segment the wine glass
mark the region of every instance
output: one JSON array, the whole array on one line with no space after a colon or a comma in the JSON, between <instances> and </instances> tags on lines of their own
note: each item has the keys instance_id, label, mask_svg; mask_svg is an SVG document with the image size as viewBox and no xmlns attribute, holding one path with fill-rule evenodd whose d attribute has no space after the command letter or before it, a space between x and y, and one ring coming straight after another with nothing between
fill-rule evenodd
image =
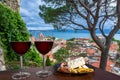
<instances>
[{"instance_id":1,"label":"wine glass","mask_svg":"<svg viewBox=\"0 0 120 80\"><path fill-rule=\"evenodd\" d=\"M26 78L30 76L31 74L27 72L23 72L22 70L23 66L23 60L22 56L29 50L31 43L32 42L28 41L22 40L23 41L13 40L11 38L10 43L10 45L12 49L13 49L16 54L20 56L20 72L16 73L12 75L12 79L17 80L25 79ZM12 36L12 35L11 34L11 36Z\"/></svg>"},{"instance_id":2,"label":"wine glass","mask_svg":"<svg viewBox=\"0 0 120 80\"><path fill-rule=\"evenodd\" d=\"M45 61L46 63L45 59L46 61L46 56L45 56L51 49L53 45L53 41L52 37L44 36L46 35L41 33L39 38L35 40L37 41L34 42L37 49L40 53L41 55L42 53L43 59L43 69L37 72L36 73L37 76L42 77L46 77L52 74L52 72L48 70L45 69Z\"/></svg>"}]
</instances>

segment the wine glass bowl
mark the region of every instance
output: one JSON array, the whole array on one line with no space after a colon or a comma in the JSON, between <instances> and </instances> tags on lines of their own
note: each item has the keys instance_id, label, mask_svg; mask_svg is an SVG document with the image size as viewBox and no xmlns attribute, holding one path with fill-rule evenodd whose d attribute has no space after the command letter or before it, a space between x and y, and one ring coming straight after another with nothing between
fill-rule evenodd
<instances>
[{"instance_id":1,"label":"wine glass bowl","mask_svg":"<svg viewBox=\"0 0 120 80\"><path fill-rule=\"evenodd\" d=\"M12 79L17 80L25 79L26 78L30 76L30 73L26 72L23 72L22 69L23 63L22 56L29 50L31 43L32 42L26 41L11 41L10 44L11 48L15 51L14 52L20 56L20 72L18 73L16 73L12 75Z\"/></svg>"},{"instance_id":2,"label":"wine glass bowl","mask_svg":"<svg viewBox=\"0 0 120 80\"><path fill-rule=\"evenodd\" d=\"M25 54L28 50L30 48L31 42L22 42L12 41L14 42L10 42L10 44L12 48L16 53L17 54L21 56Z\"/></svg>"},{"instance_id":3,"label":"wine glass bowl","mask_svg":"<svg viewBox=\"0 0 120 80\"><path fill-rule=\"evenodd\" d=\"M35 41L35 45L37 49L42 55L46 55L51 49L53 44L53 41Z\"/></svg>"}]
</instances>

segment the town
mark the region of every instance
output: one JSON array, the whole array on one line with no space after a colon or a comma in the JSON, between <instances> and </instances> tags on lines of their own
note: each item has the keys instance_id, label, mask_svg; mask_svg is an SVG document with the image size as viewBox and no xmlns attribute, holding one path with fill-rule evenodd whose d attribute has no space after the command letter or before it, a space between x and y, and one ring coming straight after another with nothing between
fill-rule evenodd
<instances>
[{"instance_id":1,"label":"town","mask_svg":"<svg viewBox=\"0 0 120 80\"><path fill-rule=\"evenodd\" d=\"M91 40L93 39L87 38L76 38L72 41L67 41L63 39L59 40L55 40L54 43L55 44L57 44L57 46L52 49L48 55L49 55L50 59L54 62L56 61L54 58L54 53L61 48L63 48L67 47L67 43L71 42L72 44L69 49L69 57L79 57L84 56L86 60L86 64L90 64L94 66L99 68L100 60L101 52L98 48L98 46ZM116 41L112 41L109 51L109 58L108 58L106 70L110 72L114 73L118 75L120 75L120 64L119 59L120 53L118 49L119 49L119 46L117 42Z\"/></svg>"}]
</instances>

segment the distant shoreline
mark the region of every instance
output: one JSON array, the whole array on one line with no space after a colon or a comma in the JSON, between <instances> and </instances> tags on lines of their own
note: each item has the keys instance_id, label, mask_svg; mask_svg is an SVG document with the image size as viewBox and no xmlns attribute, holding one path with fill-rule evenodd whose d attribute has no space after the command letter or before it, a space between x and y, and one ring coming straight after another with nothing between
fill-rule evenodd
<instances>
[{"instance_id":1,"label":"distant shoreline","mask_svg":"<svg viewBox=\"0 0 120 80\"><path fill-rule=\"evenodd\" d=\"M90 33L89 32L84 30L80 30L76 32L73 30L60 31L54 30L29 30L29 31L32 35L33 36L39 37L37 36L41 33L42 33L48 36L52 36L58 38L59 39L63 39L68 40L74 38L91 38ZM120 32L116 33L118 34L115 34L114 38L117 40L120 40ZM98 31L97 30L97 35L100 35L101 36L100 32ZM109 32L106 28L105 33L107 34Z\"/></svg>"}]
</instances>

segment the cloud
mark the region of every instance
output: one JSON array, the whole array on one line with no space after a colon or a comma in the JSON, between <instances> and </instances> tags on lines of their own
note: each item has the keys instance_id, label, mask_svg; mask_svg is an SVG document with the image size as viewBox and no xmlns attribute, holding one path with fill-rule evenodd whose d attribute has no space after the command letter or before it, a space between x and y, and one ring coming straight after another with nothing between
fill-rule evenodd
<instances>
[{"instance_id":1,"label":"cloud","mask_svg":"<svg viewBox=\"0 0 120 80\"><path fill-rule=\"evenodd\" d=\"M37 0L36 3L36 4L41 5L46 3L42 0Z\"/></svg>"},{"instance_id":2,"label":"cloud","mask_svg":"<svg viewBox=\"0 0 120 80\"><path fill-rule=\"evenodd\" d=\"M46 31L47 27L49 29L53 29L52 25L41 23L34 22L32 23L28 23L27 25L29 29L40 29L44 30L45 29Z\"/></svg>"},{"instance_id":3,"label":"cloud","mask_svg":"<svg viewBox=\"0 0 120 80\"><path fill-rule=\"evenodd\" d=\"M49 29L53 29L52 25L48 24L45 24L43 19L41 17L40 19L39 13L40 9L39 11L39 5L45 4L44 3L44 1L40 0L22 0L20 9L20 13L23 19L27 25L27 28L31 30L31 29L35 29L33 30L38 29L44 30Z\"/></svg>"},{"instance_id":4,"label":"cloud","mask_svg":"<svg viewBox=\"0 0 120 80\"><path fill-rule=\"evenodd\" d=\"M30 12L26 9L21 7L20 10L21 16L23 17L27 16L31 16Z\"/></svg>"},{"instance_id":5,"label":"cloud","mask_svg":"<svg viewBox=\"0 0 120 80\"><path fill-rule=\"evenodd\" d=\"M52 30L54 28L50 27L46 27L44 26L42 27L28 27L28 30Z\"/></svg>"},{"instance_id":6,"label":"cloud","mask_svg":"<svg viewBox=\"0 0 120 80\"><path fill-rule=\"evenodd\" d=\"M30 1L26 0L22 0L21 5L20 9L21 7L21 13L25 14L24 13L26 9L26 12L30 14L30 16L34 16L38 15L39 11L39 3L38 2L42 1L40 0L28 0ZM28 16L29 16L29 15L28 14Z\"/></svg>"}]
</instances>

